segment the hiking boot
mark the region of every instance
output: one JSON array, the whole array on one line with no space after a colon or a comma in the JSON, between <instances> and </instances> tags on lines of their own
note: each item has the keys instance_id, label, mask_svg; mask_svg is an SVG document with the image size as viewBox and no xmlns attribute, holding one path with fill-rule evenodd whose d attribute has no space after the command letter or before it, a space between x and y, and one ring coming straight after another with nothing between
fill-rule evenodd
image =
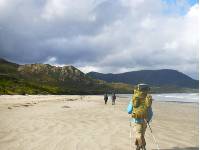
<instances>
[{"instance_id":1,"label":"hiking boot","mask_svg":"<svg viewBox=\"0 0 200 150\"><path fill-rule=\"evenodd\" d=\"M140 150L140 146L137 145L136 150Z\"/></svg>"}]
</instances>

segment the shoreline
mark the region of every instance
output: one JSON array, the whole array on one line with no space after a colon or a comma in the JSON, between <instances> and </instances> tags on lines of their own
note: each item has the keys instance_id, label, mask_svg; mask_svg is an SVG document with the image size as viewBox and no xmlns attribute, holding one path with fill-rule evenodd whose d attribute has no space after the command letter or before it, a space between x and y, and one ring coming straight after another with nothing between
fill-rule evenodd
<instances>
[{"instance_id":1,"label":"shoreline","mask_svg":"<svg viewBox=\"0 0 200 150\"><path fill-rule=\"evenodd\" d=\"M78 96L84 98L82 97L93 96L97 96L101 97L99 96L103 97L103 95L43 95L37 94L39 95L0 95L0 97L13 97L17 96L21 97L19 96L23 97L30 96L28 97L35 96L44 97L51 96L55 96L53 97L57 96L61 96L62 97L67 96L65 97L73 96L71 97L76 96ZM153 97L153 101L155 102L159 102L166 103L164 102L177 103L189 103L187 104L192 103L199 104L199 102L195 101L186 101L170 100L155 100ZM120 99L130 99L130 97L126 96L118 96L121 94L116 94L116 97ZM112 96L110 95L112 94L108 95L108 97ZM129 94L127 95L131 95L133 94ZM176 93L179 94L181 93ZM187 94L189 93L184 93ZM169 99L171 98L170 96Z\"/></svg>"}]
</instances>

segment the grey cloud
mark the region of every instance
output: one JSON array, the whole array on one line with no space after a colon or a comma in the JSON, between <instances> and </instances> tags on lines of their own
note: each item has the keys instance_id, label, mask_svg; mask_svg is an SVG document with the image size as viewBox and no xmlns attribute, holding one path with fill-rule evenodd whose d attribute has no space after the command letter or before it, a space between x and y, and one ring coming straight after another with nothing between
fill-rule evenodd
<instances>
[{"instance_id":1,"label":"grey cloud","mask_svg":"<svg viewBox=\"0 0 200 150\"><path fill-rule=\"evenodd\" d=\"M146 1L134 0L136 1L128 0L79 0L75 1L65 0L42 0L36 1L32 0L28 1L24 0L5 0L4 5L0 5L0 56L19 63L51 62L59 65L67 64L71 64L84 69L84 67L86 72L95 69L104 72L114 72L127 71L141 69L151 69L170 68L185 72L193 77L197 77L198 71L196 67L198 64L198 37L193 34L197 31L196 10L196 6L191 7L185 15L164 14L163 11L167 7L163 1L151 0Z\"/></svg>"}]
</instances>

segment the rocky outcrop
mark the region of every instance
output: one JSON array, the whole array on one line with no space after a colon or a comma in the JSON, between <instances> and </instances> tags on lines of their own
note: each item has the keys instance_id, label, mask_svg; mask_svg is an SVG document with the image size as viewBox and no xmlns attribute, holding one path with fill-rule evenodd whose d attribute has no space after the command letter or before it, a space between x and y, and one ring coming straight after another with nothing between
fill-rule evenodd
<instances>
[{"instance_id":1,"label":"rocky outcrop","mask_svg":"<svg viewBox=\"0 0 200 150\"><path fill-rule=\"evenodd\" d=\"M61 81L64 81L68 79L77 80L79 80L85 78L85 74L76 68L72 66L68 66L60 67L52 66L48 64L25 64L27 65L22 65L18 67L18 70L21 75L35 75L48 76L57 79Z\"/></svg>"}]
</instances>

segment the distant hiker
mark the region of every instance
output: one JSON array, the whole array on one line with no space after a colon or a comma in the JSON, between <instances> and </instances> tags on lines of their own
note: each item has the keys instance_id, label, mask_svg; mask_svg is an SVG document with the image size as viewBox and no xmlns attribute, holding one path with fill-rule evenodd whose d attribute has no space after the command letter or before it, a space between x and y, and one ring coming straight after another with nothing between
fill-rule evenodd
<instances>
[{"instance_id":1,"label":"distant hiker","mask_svg":"<svg viewBox=\"0 0 200 150\"><path fill-rule=\"evenodd\" d=\"M146 146L145 136L145 132L147 127L147 123L152 119L153 114L151 104L152 106L152 96L149 94L148 93L150 90L149 86L146 84L138 84L136 88L134 90L134 94L127 108L128 114L131 114L130 125L131 129L133 126L135 136L136 138L135 144L136 146L136 150L146 150L145 146Z\"/></svg>"},{"instance_id":2,"label":"distant hiker","mask_svg":"<svg viewBox=\"0 0 200 150\"><path fill-rule=\"evenodd\" d=\"M106 92L104 95L104 99L106 105L107 104L108 96Z\"/></svg>"},{"instance_id":3,"label":"distant hiker","mask_svg":"<svg viewBox=\"0 0 200 150\"><path fill-rule=\"evenodd\" d=\"M112 105L115 105L116 96L114 92L112 95Z\"/></svg>"}]
</instances>

